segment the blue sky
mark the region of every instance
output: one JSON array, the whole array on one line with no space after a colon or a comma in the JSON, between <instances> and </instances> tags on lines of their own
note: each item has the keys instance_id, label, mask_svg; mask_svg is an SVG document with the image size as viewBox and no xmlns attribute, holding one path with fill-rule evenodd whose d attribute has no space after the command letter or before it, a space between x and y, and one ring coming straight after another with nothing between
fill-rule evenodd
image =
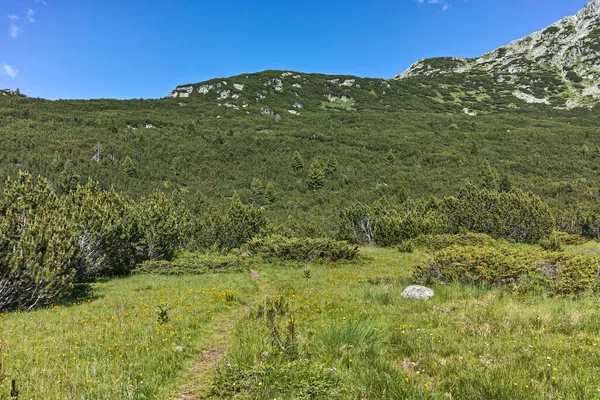
<instances>
[{"instance_id":1,"label":"blue sky","mask_svg":"<svg viewBox=\"0 0 600 400\"><path fill-rule=\"evenodd\" d=\"M388 78L403 71L420 58L439 56L477 56L544 27L567 15L575 14L588 0L306 0L302 1L232 0L227 1L177 0L0 0L0 87L17 88L29 96L49 98L154 98L166 96L176 85L268 69L277 69Z\"/></svg>"}]
</instances>

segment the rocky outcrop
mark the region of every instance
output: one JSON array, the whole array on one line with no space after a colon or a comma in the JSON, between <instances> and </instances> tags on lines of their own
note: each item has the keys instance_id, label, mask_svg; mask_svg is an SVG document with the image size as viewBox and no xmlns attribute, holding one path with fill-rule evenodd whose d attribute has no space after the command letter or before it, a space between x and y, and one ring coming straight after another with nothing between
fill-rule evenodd
<instances>
[{"instance_id":1,"label":"rocky outcrop","mask_svg":"<svg viewBox=\"0 0 600 400\"><path fill-rule=\"evenodd\" d=\"M600 82L600 0L592 0L580 11L575 15L566 17L555 23L522 39L516 40L505 46L473 59L453 58L423 59L414 64L406 71L395 76L394 80L421 76L438 77L462 75L485 74L492 75L498 83L512 83L531 78L532 84L526 86L533 86L540 75L548 77L551 85L554 79L565 87L565 101L570 100L570 106L583 105L600 101L600 92L597 87ZM528 102L549 103L549 99L536 97L534 92L527 87L514 91L515 97Z\"/></svg>"}]
</instances>

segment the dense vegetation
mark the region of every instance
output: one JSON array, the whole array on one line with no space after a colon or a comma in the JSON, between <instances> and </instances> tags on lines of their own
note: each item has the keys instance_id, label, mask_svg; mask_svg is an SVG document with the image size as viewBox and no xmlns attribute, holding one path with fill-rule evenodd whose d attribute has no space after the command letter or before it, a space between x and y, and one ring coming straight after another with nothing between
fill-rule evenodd
<instances>
[{"instance_id":1,"label":"dense vegetation","mask_svg":"<svg viewBox=\"0 0 600 400\"><path fill-rule=\"evenodd\" d=\"M0 152L0 176L16 176L19 169L46 177L57 192L67 191L91 178L105 189L114 187L117 192L138 199L159 189L170 194L175 190L192 212L202 212L208 207L226 207L234 195L244 203L265 207L265 215L297 234L309 236L333 236L336 211L359 201L367 205L384 196L396 201L455 195L468 181L476 185L514 187L537 194L550 205L560 230L595 237L600 231L596 211L599 205L598 161L600 153L597 113L587 110L559 110L514 101L517 108L472 116L462 113L462 105L417 94L423 84L417 78L400 82L304 74L299 98L286 85L281 93L262 84L282 73L274 71L228 79L230 85L239 81L246 85L238 102L250 104L246 109L225 107L214 92L173 99L116 101L110 100L48 102L44 100L6 96L0 99L0 134L4 143ZM323 108L324 94L347 95L354 99L354 110ZM295 101L304 104L299 116L288 113ZM328 81L355 79L354 87L344 87ZM260 103L253 98L259 88L268 92ZM259 106L268 108L278 115L261 115Z\"/></svg>"},{"instance_id":2,"label":"dense vegetation","mask_svg":"<svg viewBox=\"0 0 600 400\"><path fill-rule=\"evenodd\" d=\"M598 371L582 372L583 361L567 360L574 349L562 340L573 331L589 343L588 331L598 327L591 323L555 329L556 322L598 292L597 248L583 244L600 236L600 141L597 110L558 110L509 98L488 76L481 76L459 96L453 87L416 77L395 82L347 77L269 72L206 82L219 88L202 95L196 84L190 97L143 100L48 101L17 96L0 97L0 175L6 178L0 198L0 312L0 375L0 397L20 390L27 398L48 387L50 398L150 398L171 393L174 378L205 345L218 317L237 321L228 361L217 368L203 394L213 398L278 398L293 393L299 398L463 398L532 398L534 392L568 399L574 378L594 379ZM503 347L543 336L563 360L564 382L537 365L542 355L507 351ZM398 298L401 285L427 283L442 293L432 309ZM43 348L44 335L19 335L46 318L55 323L63 319L82 328L82 334L46 328L52 343ZM56 359L76 371L67 377L51 368ZM457 307L481 303L485 306L451 318ZM575 391L573 397L589 396L600 389L593 385ZM44 374L21 375L33 365L45 365ZM595 347L586 348L582 357L591 361L597 354ZM512 307L524 308L526 318L512 314ZM12 310L32 310L46 305L54 307L21 314ZM550 314L548 307L561 309L560 318ZM591 307L584 321L592 321L596 314ZM464 113L466 105L480 114ZM489 336L498 341L489 348Z\"/></svg>"}]
</instances>

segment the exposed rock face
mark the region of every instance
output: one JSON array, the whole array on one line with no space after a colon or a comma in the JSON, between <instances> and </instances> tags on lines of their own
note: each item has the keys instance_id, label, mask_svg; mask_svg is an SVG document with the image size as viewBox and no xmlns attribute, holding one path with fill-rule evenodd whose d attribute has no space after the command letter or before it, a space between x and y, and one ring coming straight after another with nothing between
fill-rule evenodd
<instances>
[{"instance_id":1,"label":"exposed rock face","mask_svg":"<svg viewBox=\"0 0 600 400\"><path fill-rule=\"evenodd\" d=\"M417 285L406 287L402 293L402 296L406 298L426 300L434 296L434 291L426 287Z\"/></svg>"},{"instance_id":2,"label":"exposed rock face","mask_svg":"<svg viewBox=\"0 0 600 400\"><path fill-rule=\"evenodd\" d=\"M6 89L2 89L0 92L2 96L22 96L21 93L17 90Z\"/></svg>"},{"instance_id":3,"label":"exposed rock face","mask_svg":"<svg viewBox=\"0 0 600 400\"><path fill-rule=\"evenodd\" d=\"M465 76L487 74L493 76L496 82L520 85L519 90L513 93L516 97L529 102L549 102L534 95L530 87L535 85L535 79L547 78L549 93L554 87L565 86L559 90L565 93L564 106L580 106L600 102L600 91L597 87L600 83L600 0L592 0L580 11L575 15L566 17L548 27L477 58L472 59L460 58L445 58L420 60L403 73L396 75L393 79L402 79L418 76L440 77L461 74ZM524 83L529 79L532 83Z\"/></svg>"}]
</instances>

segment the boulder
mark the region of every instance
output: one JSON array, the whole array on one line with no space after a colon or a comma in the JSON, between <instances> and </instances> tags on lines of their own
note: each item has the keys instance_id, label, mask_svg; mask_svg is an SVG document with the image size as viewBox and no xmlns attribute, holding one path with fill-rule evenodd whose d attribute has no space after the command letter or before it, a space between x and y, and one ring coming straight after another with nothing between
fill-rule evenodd
<instances>
[{"instance_id":1,"label":"boulder","mask_svg":"<svg viewBox=\"0 0 600 400\"><path fill-rule=\"evenodd\" d=\"M434 290L422 286L416 285L406 287L402 293L402 296L406 298L426 300L434 296Z\"/></svg>"}]
</instances>

